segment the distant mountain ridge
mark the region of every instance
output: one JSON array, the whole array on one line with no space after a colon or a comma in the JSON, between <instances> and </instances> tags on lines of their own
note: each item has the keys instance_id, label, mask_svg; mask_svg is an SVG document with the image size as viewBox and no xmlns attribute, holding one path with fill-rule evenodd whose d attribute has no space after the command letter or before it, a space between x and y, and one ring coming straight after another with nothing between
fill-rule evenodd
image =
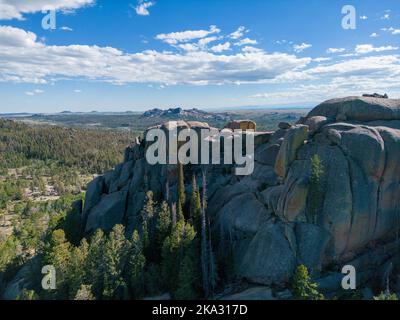
<instances>
[{"instance_id":1,"label":"distant mountain ridge","mask_svg":"<svg viewBox=\"0 0 400 320\"><path fill-rule=\"evenodd\" d=\"M189 109L184 109L180 107L171 108L164 110L158 108L154 108L143 113L142 117L151 118L157 118L155 117L162 118L164 117L169 118L171 117L176 118L183 118L188 119L186 118L199 119L207 119L224 120L228 121L231 120L231 116L228 112L223 113L219 113L209 112L195 108Z\"/></svg>"}]
</instances>

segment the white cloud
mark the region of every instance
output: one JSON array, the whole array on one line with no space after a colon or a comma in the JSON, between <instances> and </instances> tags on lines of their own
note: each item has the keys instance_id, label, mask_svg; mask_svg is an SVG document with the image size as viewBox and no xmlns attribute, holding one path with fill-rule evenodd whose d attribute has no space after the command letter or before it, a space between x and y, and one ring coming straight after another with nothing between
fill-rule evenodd
<instances>
[{"instance_id":1,"label":"white cloud","mask_svg":"<svg viewBox=\"0 0 400 320\"><path fill-rule=\"evenodd\" d=\"M80 93L83 91L79 89L75 89L74 92L75 93Z\"/></svg>"},{"instance_id":2,"label":"white cloud","mask_svg":"<svg viewBox=\"0 0 400 320\"><path fill-rule=\"evenodd\" d=\"M198 41L198 45L200 48L204 48L210 43L216 41L220 39L220 37L212 36L213 37L209 37L203 38Z\"/></svg>"},{"instance_id":3,"label":"white cloud","mask_svg":"<svg viewBox=\"0 0 400 320\"><path fill-rule=\"evenodd\" d=\"M363 20L367 20L369 18L365 15L363 15L359 17L361 18L359 19Z\"/></svg>"},{"instance_id":4,"label":"white cloud","mask_svg":"<svg viewBox=\"0 0 400 320\"><path fill-rule=\"evenodd\" d=\"M16 19L20 20L24 19L24 14L40 12L45 8L51 7L57 10L68 11L73 10L89 5L94 4L96 0L37 0L33 1L21 0L0 0L0 20L5 20Z\"/></svg>"},{"instance_id":5,"label":"white cloud","mask_svg":"<svg viewBox=\"0 0 400 320\"><path fill-rule=\"evenodd\" d=\"M210 50L214 52L219 53L225 51L230 50L231 45L230 42L226 42L223 44L219 44L212 47L211 48Z\"/></svg>"},{"instance_id":6,"label":"white cloud","mask_svg":"<svg viewBox=\"0 0 400 320\"><path fill-rule=\"evenodd\" d=\"M245 38L235 43L235 46L252 45L254 45L258 43L257 41L252 39L246 38Z\"/></svg>"},{"instance_id":7,"label":"white cloud","mask_svg":"<svg viewBox=\"0 0 400 320\"><path fill-rule=\"evenodd\" d=\"M237 30L229 35L230 38L233 39L237 40L238 39L243 37L245 33L249 32L248 31L244 26L240 26Z\"/></svg>"},{"instance_id":8,"label":"white cloud","mask_svg":"<svg viewBox=\"0 0 400 320\"><path fill-rule=\"evenodd\" d=\"M399 35L400 33L400 29L396 29L392 27L388 28L383 28L380 30L391 33L393 35Z\"/></svg>"},{"instance_id":9,"label":"white cloud","mask_svg":"<svg viewBox=\"0 0 400 320\"><path fill-rule=\"evenodd\" d=\"M61 26L61 30L66 31L71 31L72 33L73 29L67 26L63 26L62 28Z\"/></svg>"},{"instance_id":10,"label":"white cloud","mask_svg":"<svg viewBox=\"0 0 400 320\"><path fill-rule=\"evenodd\" d=\"M312 47L312 45L311 44L303 43L301 44L297 44L293 46L294 51L298 53L302 52L307 49Z\"/></svg>"},{"instance_id":11,"label":"white cloud","mask_svg":"<svg viewBox=\"0 0 400 320\"><path fill-rule=\"evenodd\" d=\"M390 15L391 14L388 13L384 14L381 18L381 20L390 20Z\"/></svg>"},{"instance_id":12,"label":"white cloud","mask_svg":"<svg viewBox=\"0 0 400 320\"><path fill-rule=\"evenodd\" d=\"M264 52L263 50L252 46L245 46L242 48L242 52L249 53L259 53Z\"/></svg>"},{"instance_id":13,"label":"white cloud","mask_svg":"<svg viewBox=\"0 0 400 320\"><path fill-rule=\"evenodd\" d=\"M195 39L199 39L204 38L212 34L215 34L220 33L220 29L219 29L215 26L210 26L210 30L191 30L179 32L174 32L166 34L158 34L155 38L171 45L177 44L181 42L187 42Z\"/></svg>"},{"instance_id":14,"label":"white cloud","mask_svg":"<svg viewBox=\"0 0 400 320\"><path fill-rule=\"evenodd\" d=\"M375 38L380 36L375 32L371 34L370 37Z\"/></svg>"},{"instance_id":15,"label":"white cloud","mask_svg":"<svg viewBox=\"0 0 400 320\"><path fill-rule=\"evenodd\" d=\"M362 45L357 45L355 49L355 52L359 54L365 54L375 52L379 52L397 50L398 48L399 47L388 46L374 47L373 45L369 44L360 44Z\"/></svg>"},{"instance_id":16,"label":"white cloud","mask_svg":"<svg viewBox=\"0 0 400 320\"><path fill-rule=\"evenodd\" d=\"M330 54L339 53L341 53L347 50L344 48L328 48L326 52Z\"/></svg>"},{"instance_id":17,"label":"white cloud","mask_svg":"<svg viewBox=\"0 0 400 320\"><path fill-rule=\"evenodd\" d=\"M80 80L108 82L115 84L138 83L151 84L156 88L163 88L169 85L183 84L200 85L249 84L263 84L276 89L279 84L280 91L262 93L257 97L246 98L250 104L261 99L267 103L275 104L289 102L319 101L334 96L359 94L378 91L391 93L399 92L398 81L400 74L400 54L366 56L353 52L353 56L335 60L328 57L300 58L294 54L276 53L271 54L251 46L242 46L240 52L230 51L214 52L207 48L203 50L199 46L199 41L191 42L185 40L172 47L170 51L161 51L149 50L131 53L108 47L81 45L57 46L40 43L34 33L11 27L2 26L0 30L0 82L19 82L40 84L45 83L53 83L59 80ZM193 45L196 50L192 51L180 49L179 45ZM370 47L358 47L359 51L371 50ZM39 93L32 90L27 92L34 95Z\"/></svg>"},{"instance_id":18,"label":"white cloud","mask_svg":"<svg viewBox=\"0 0 400 320\"><path fill-rule=\"evenodd\" d=\"M324 62L332 60L330 59L332 58L324 57L320 57L318 58L314 58L313 61L318 62Z\"/></svg>"},{"instance_id":19,"label":"white cloud","mask_svg":"<svg viewBox=\"0 0 400 320\"><path fill-rule=\"evenodd\" d=\"M44 93L44 91L39 89L34 89L36 90L30 91L25 92L25 95L32 96L37 95L35 94L40 94Z\"/></svg>"},{"instance_id":20,"label":"white cloud","mask_svg":"<svg viewBox=\"0 0 400 320\"><path fill-rule=\"evenodd\" d=\"M152 1L140 0L138 2L138 4L135 8L136 14L143 16L148 16L150 13L148 9L156 4Z\"/></svg>"},{"instance_id":21,"label":"white cloud","mask_svg":"<svg viewBox=\"0 0 400 320\"><path fill-rule=\"evenodd\" d=\"M213 52L199 51L180 52L148 50L134 53L124 52L114 48L84 45L74 45L64 46L48 45L38 42L35 34L17 28L0 26L0 82L52 83L60 79L71 79L82 78L92 81L103 81L118 84L130 83L187 84L203 85L210 84L239 83L260 83L280 77L287 73L302 69L310 63L311 58L299 58L294 55L283 53L268 54L262 51L247 52L225 55L219 55ZM187 34L179 34L177 38L185 40L194 36ZM216 32L215 26L210 32Z\"/></svg>"}]
</instances>

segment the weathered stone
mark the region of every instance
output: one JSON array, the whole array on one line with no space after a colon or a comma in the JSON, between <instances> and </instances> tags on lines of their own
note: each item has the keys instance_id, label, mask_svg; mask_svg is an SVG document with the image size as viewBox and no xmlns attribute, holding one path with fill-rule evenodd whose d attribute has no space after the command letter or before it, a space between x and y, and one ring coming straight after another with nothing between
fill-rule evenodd
<instances>
[{"instance_id":1,"label":"weathered stone","mask_svg":"<svg viewBox=\"0 0 400 320\"><path fill-rule=\"evenodd\" d=\"M291 276L296 265L296 259L289 242L285 236L283 228L277 224L265 223L260 229L251 242L242 261L239 266L238 273L249 281L256 283L268 285L280 283L288 281Z\"/></svg>"},{"instance_id":2,"label":"weathered stone","mask_svg":"<svg viewBox=\"0 0 400 320\"><path fill-rule=\"evenodd\" d=\"M383 99L367 97L346 97L348 98L335 99L326 101L316 107L308 114L308 118L315 116L323 116L340 121L346 120L349 121L363 121L386 120L400 120L400 99Z\"/></svg>"},{"instance_id":3,"label":"weathered stone","mask_svg":"<svg viewBox=\"0 0 400 320\"><path fill-rule=\"evenodd\" d=\"M122 191L107 195L103 196L100 202L96 206L91 209L87 220L85 232L90 233L100 228L106 231L110 231L115 225L121 223L125 212L127 192Z\"/></svg>"},{"instance_id":4,"label":"weathered stone","mask_svg":"<svg viewBox=\"0 0 400 320\"><path fill-rule=\"evenodd\" d=\"M308 126L302 125L295 125L288 131L280 148L275 165L275 169L277 174L282 177L286 177L287 172L290 165L296 158L297 149L302 146L307 138L308 134Z\"/></svg>"},{"instance_id":5,"label":"weathered stone","mask_svg":"<svg viewBox=\"0 0 400 320\"><path fill-rule=\"evenodd\" d=\"M248 120L236 120L229 123L225 126L225 128L233 130L239 130L237 129L244 130L251 130L256 131L256 124L254 121Z\"/></svg>"},{"instance_id":6,"label":"weathered stone","mask_svg":"<svg viewBox=\"0 0 400 320\"><path fill-rule=\"evenodd\" d=\"M84 211L85 216L89 211L92 208L100 201L102 193L103 193L104 185L104 178L100 176L96 178L91 182L88 185L85 198Z\"/></svg>"},{"instance_id":7,"label":"weathered stone","mask_svg":"<svg viewBox=\"0 0 400 320\"><path fill-rule=\"evenodd\" d=\"M322 116L313 116L315 117L306 118L306 120L304 122L305 125L309 126L310 133L315 133L319 131L323 126L329 123L329 121L326 117Z\"/></svg>"},{"instance_id":8,"label":"weathered stone","mask_svg":"<svg viewBox=\"0 0 400 320\"><path fill-rule=\"evenodd\" d=\"M307 223L297 223L295 227L296 240L297 244L297 257L300 263L305 265L311 273L317 272L321 271L322 263L326 248L331 237L331 236L328 232L320 227L313 224Z\"/></svg>"},{"instance_id":9,"label":"weathered stone","mask_svg":"<svg viewBox=\"0 0 400 320\"><path fill-rule=\"evenodd\" d=\"M277 143L272 145L265 145L255 151L255 160L263 164L268 165L274 167L276 162L276 159L278 155L280 147Z\"/></svg>"},{"instance_id":10,"label":"weathered stone","mask_svg":"<svg viewBox=\"0 0 400 320\"><path fill-rule=\"evenodd\" d=\"M280 122L278 125L279 128L283 130L286 130L291 128L293 126L290 123L286 122Z\"/></svg>"}]
</instances>

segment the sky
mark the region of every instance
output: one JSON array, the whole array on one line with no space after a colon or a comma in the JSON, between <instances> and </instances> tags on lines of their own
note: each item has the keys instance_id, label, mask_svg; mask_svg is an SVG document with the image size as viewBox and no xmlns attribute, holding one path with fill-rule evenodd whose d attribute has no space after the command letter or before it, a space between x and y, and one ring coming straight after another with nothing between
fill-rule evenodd
<instances>
[{"instance_id":1,"label":"sky","mask_svg":"<svg viewBox=\"0 0 400 320\"><path fill-rule=\"evenodd\" d=\"M199 0L0 0L0 113L82 111L136 111L157 108L181 107L185 108L222 109L241 107L310 107L330 98L376 92L387 93L391 97L400 99L400 0L394 0ZM352 5L351 11L347 11L344 5ZM343 28L343 21L348 25L353 28ZM47 9L55 9L50 17Z\"/></svg>"}]
</instances>

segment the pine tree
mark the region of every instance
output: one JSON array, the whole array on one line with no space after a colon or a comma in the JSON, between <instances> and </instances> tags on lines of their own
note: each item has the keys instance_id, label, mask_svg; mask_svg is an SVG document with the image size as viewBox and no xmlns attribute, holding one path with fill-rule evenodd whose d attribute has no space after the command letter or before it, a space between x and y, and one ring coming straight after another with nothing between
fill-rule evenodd
<instances>
[{"instance_id":1,"label":"pine tree","mask_svg":"<svg viewBox=\"0 0 400 320\"><path fill-rule=\"evenodd\" d=\"M178 203L180 202L182 210L184 210L186 202L185 185L184 176L184 172L183 165L180 163L179 162L178 168L179 172L178 170Z\"/></svg>"},{"instance_id":2,"label":"pine tree","mask_svg":"<svg viewBox=\"0 0 400 320\"><path fill-rule=\"evenodd\" d=\"M194 249L193 248L196 232L192 226L184 221L178 221L176 225L172 230L171 234L165 240L163 245L162 254L163 261L162 262L162 273L167 282L168 289L173 292L177 289L180 271L182 262L186 254ZM191 259L195 259L196 254L190 254ZM195 277L198 272L194 272L193 277Z\"/></svg>"},{"instance_id":3,"label":"pine tree","mask_svg":"<svg viewBox=\"0 0 400 320\"><path fill-rule=\"evenodd\" d=\"M171 223L171 213L167 202L163 201L161 205L159 211L156 227L157 248L157 251L161 251L162 245L166 237L170 234L172 221Z\"/></svg>"},{"instance_id":4,"label":"pine tree","mask_svg":"<svg viewBox=\"0 0 400 320\"><path fill-rule=\"evenodd\" d=\"M155 207L155 203L153 199L153 192L149 190L146 194L145 204L141 212L142 216L142 238L144 251L146 256L148 257L152 255L152 248L155 242L155 228L154 223Z\"/></svg>"},{"instance_id":5,"label":"pine tree","mask_svg":"<svg viewBox=\"0 0 400 320\"><path fill-rule=\"evenodd\" d=\"M71 254L71 246L66 240L64 231L59 229L60 230L54 230L52 234L49 242L45 248L44 257L45 263L49 265L53 265L56 271L56 287L57 289L55 293L56 297L62 299L66 299L68 296L67 279L67 275L69 270L69 266Z\"/></svg>"},{"instance_id":6,"label":"pine tree","mask_svg":"<svg viewBox=\"0 0 400 320\"><path fill-rule=\"evenodd\" d=\"M87 280L92 286L92 292L96 298L101 299L104 286L104 279L105 267L103 261L103 251L106 240L104 233L101 229L98 229L91 238L90 242L88 255L86 263L87 273Z\"/></svg>"},{"instance_id":7,"label":"pine tree","mask_svg":"<svg viewBox=\"0 0 400 320\"><path fill-rule=\"evenodd\" d=\"M316 223L317 216L323 201L323 187L322 182L324 171L323 165L319 156L316 153L311 159L311 169L310 180L309 195L309 199L310 217L313 223Z\"/></svg>"},{"instance_id":8,"label":"pine tree","mask_svg":"<svg viewBox=\"0 0 400 320\"><path fill-rule=\"evenodd\" d=\"M186 254L184 257L179 270L178 287L174 294L174 297L179 300L195 300L198 296L195 289L196 282L196 278L195 276L196 270L193 259L190 254Z\"/></svg>"},{"instance_id":9,"label":"pine tree","mask_svg":"<svg viewBox=\"0 0 400 320\"><path fill-rule=\"evenodd\" d=\"M303 265L299 265L296 270L293 278L293 282L292 286L293 292L295 298L301 300L320 300L324 299L323 295L318 292L318 288L317 284L312 282L308 272L307 267Z\"/></svg>"},{"instance_id":10,"label":"pine tree","mask_svg":"<svg viewBox=\"0 0 400 320\"><path fill-rule=\"evenodd\" d=\"M199 192L195 176L193 174L192 183L192 192L190 202L190 220L195 227L196 230L200 230L200 225L201 209L201 205L200 192Z\"/></svg>"},{"instance_id":11,"label":"pine tree","mask_svg":"<svg viewBox=\"0 0 400 320\"><path fill-rule=\"evenodd\" d=\"M143 254L143 248L142 243L137 230L135 230L132 237L130 250L129 251L128 274L129 281L132 295L134 299L139 299L143 296L144 292L144 269L146 260Z\"/></svg>"},{"instance_id":12,"label":"pine tree","mask_svg":"<svg viewBox=\"0 0 400 320\"><path fill-rule=\"evenodd\" d=\"M104 282L103 297L107 299L121 299L126 298L126 294L127 286L122 275L126 265L130 244L130 243L125 237L125 228L121 225L116 225L110 233L104 247L104 258L103 256L105 270L104 277Z\"/></svg>"},{"instance_id":13,"label":"pine tree","mask_svg":"<svg viewBox=\"0 0 400 320\"><path fill-rule=\"evenodd\" d=\"M87 239L83 239L80 246L72 249L71 255L69 263L68 272L67 276L68 280L69 298L73 299L76 295L82 284L86 279L86 274L87 270L85 266L89 251L89 246L86 240Z\"/></svg>"},{"instance_id":14,"label":"pine tree","mask_svg":"<svg viewBox=\"0 0 400 320\"><path fill-rule=\"evenodd\" d=\"M177 209L176 210L177 212L176 213L178 223L180 221L185 221L185 217L184 216L182 204L180 199L178 197L178 201L176 207Z\"/></svg>"}]
</instances>

